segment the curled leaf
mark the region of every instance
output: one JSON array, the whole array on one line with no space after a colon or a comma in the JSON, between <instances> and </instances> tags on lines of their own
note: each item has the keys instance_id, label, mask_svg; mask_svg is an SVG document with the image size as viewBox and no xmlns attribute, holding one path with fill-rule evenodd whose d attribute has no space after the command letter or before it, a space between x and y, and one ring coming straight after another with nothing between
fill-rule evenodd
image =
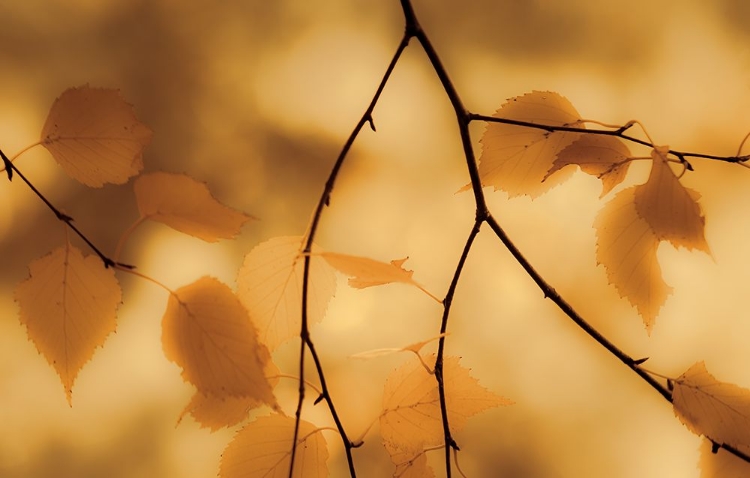
<instances>
[{"instance_id":1,"label":"curled leaf","mask_svg":"<svg viewBox=\"0 0 750 478\"><path fill-rule=\"evenodd\" d=\"M139 211L142 217L163 223L178 231L197 237L208 242L215 242L220 239L232 239L239 233L242 225L252 217L224 205L214 198L205 183L199 182L187 175L156 172L139 176L133 184Z\"/></svg>"},{"instance_id":2,"label":"curled leaf","mask_svg":"<svg viewBox=\"0 0 750 478\"><path fill-rule=\"evenodd\" d=\"M41 144L48 150L69 176L90 187L100 187L107 183L122 184L143 169L143 150L151 141L152 131L137 119L131 106L121 96L118 90L85 86L67 89L53 104L41 133Z\"/></svg>"},{"instance_id":3,"label":"curled leaf","mask_svg":"<svg viewBox=\"0 0 750 478\"><path fill-rule=\"evenodd\" d=\"M103 344L107 336L116 329L116 310L121 301L121 290L113 269L104 267L100 259L92 255L85 257L80 250L70 244L67 244L34 261L29 266L30 276L15 289L15 298L20 307L20 321L26 327L29 338L60 376L69 403L71 402L73 384L82 367L93 355L97 347Z\"/></svg>"}]
</instances>

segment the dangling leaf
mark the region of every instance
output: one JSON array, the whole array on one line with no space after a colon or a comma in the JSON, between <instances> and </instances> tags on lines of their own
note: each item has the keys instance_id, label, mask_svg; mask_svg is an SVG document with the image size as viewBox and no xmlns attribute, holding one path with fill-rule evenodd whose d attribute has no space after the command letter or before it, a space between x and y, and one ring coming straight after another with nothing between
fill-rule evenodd
<instances>
[{"instance_id":1,"label":"dangling leaf","mask_svg":"<svg viewBox=\"0 0 750 478\"><path fill-rule=\"evenodd\" d=\"M72 399L72 388L79 371L116 327L116 310L121 301L121 290L113 269L104 267L101 259L92 255L85 257L80 250L67 243L45 256L34 261L29 266L30 276L16 287L15 298L20 307L20 321L26 327L29 338L60 376L69 404Z\"/></svg>"},{"instance_id":2,"label":"dangling leaf","mask_svg":"<svg viewBox=\"0 0 750 478\"><path fill-rule=\"evenodd\" d=\"M598 263L604 265L609 282L615 286L621 296L627 298L640 314L648 331L652 329L659 311L673 289L663 281L656 253L660 242L649 226L637 213L634 201L637 187L623 190L604 206L595 219L594 225L597 230L597 244L596 257Z\"/></svg>"},{"instance_id":3,"label":"dangling leaf","mask_svg":"<svg viewBox=\"0 0 750 478\"><path fill-rule=\"evenodd\" d=\"M239 233L242 225L253 217L224 205L213 197L205 183L199 182L187 175L156 172L139 176L133 184L139 211L142 217L163 223L178 231L197 237L208 242L215 242L221 239L232 239Z\"/></svg>"},{"instance_id":4,"label":"dangling leaf","mask_svg":"<svg viewBox=\"0 0 750 478\"><path fill-rule=\"evenodd\" d=\"M750 448L750 390L741 388L736 385L719 382L707 371L704 362L698 362L674 381L673 404L675 414L694 434L706 436L717 442L731 445L738 448L743 447Z\"/></svg>"},{"instance_id":5,"label":"dangling leaf","mask_svg":"<svg viewBox=\"0 0 750 478\"><path fill-rule=\"evenodd\" d=\"M510 197L526 194L533 198L539 196L562 181L567 177L559 173L547 179L547 175L559 153L580 137L582 133L572 132L554 132L521 126L492 122L487 124L486 130L481 139L482 151L478 166L480 178L483 186L490 186L507 192ZM493 116L499 118L513 119L530 123L583 128L578 112L566 98L554 92L533 91L522 96L511 98Z\"/></svg>"},{"instance_id":6,"label":"dangling leaf","mask_svg":"<svg viewBox=\"0 0 750 478\"><path fill-rule=\"evenodd\" d=\"M652 168L648 181L637 189L635 196L635 203L638 214L647 222L651 229L659 240L669 241L676 247L685 247L689 250L696 249L710 253L704 234L704 218L697 200L701 196L696 192L684 187L672 171L666 159L666 153L669 147L658 147L652 151Z\"/></svg>"},{"instance_id":7,"label":"dangling leaf","mask_svg":"<svg viewBox=\"0 0 750 478\"><path fill-rule=\"evenodd\" d=\"M302 237L276 237L258 245L246 256L238 274L237 282L239 299L250 312L258 328L260 340L272 351L285 341L300 334L301 322L302 286L304 260L300 252ZM308 324L312 325L320 322L323 318L328 305L335 292L336 278L334 271L325 261L313 256L310 260L310 279L308 295Z\"/></svg>"},{"instance_id":8,"label":"dangling leaf","mask_svg":"<svg viewBox=\"0 0 750 478\"><path fill-rule=\"evenodd\" d=\"M295 424L295 418L279 415L273 415L258 418L244 427L231 441L222 455L219 474L220 478L238 478L263 477L284 478L290 476L289 472ZM315 426L305 421L300 421L299 431L293 472L291 476L295 478L328 478L327 458L328 454L325 438Z\"/></svg>"},{"instance_id":9,"label":"dangling leaf","mask_svg":"<svg viewBox=\"0 0 750 478\"><path fill-rule=\"evenodd\" d=\"M406 364L392 373L387 379L384 391L383 410L380 418L381 432L384 441L389 449L404 451L422 451L424 447L443 443L444 439L438 388L434 375L429 374L417 359ZM469 417L487 409L502 405L508 405L512 402L480 386L475 378L471 377L468 369L460 366L458 357L445 357L443 370L448 418L452 433L461 430ZM434 362L434 355L430 360Z\"/></svg>"},{"instance_id":10,"label":"dangling leaf","mask_svg":"<svg viewBox=\"0 0 750 478\"><path fill-rule=\"evenodd\" d=\"M602 192L600 197L604 196L625 179L629 165L630 152L626 145L618 138L611 136L584 134L558 154L552 166L546 175L544 180L557 171L569 165L578 165L583 172L598 177L602 182Z\"/></svg>"},{"instance_id":11,"label":"dangling leaf","mask_svg":"<svg viewBox=\"0 0 750 478\"><path fill-rule=\"evenodd\" d=\"M107 183L122 184L143 169L143 151L150 141L153 133L135 117L132 106L123 99L117 89L91 88L87 85L66 90L53 104L41 133L41 142L70 177L90 187L100 187Z\"/></svg>"},{"instance_id":12,"label":"dangling leaf","mask_svg":"<svg viewBox=\"0 0 750 478\"><path fill-rule=\"evenodd\" d=\"M201 393L219 398L227 396L253 398L276 408L276 401L264 371L271 357L266 347L258 341L256 330L246 310L228 287L212 277L204 277L189 285L181 288L170 296L162 322L162 343L166 357L181 367L183 378L196 386Z\"/></svg>"},{"instance_id":13,"label":"dangling leaf","mask_svg":"<svg viewBox=\"0 0 750 478\"><path fill-rule=\"evenodd\" d=\"M442 302L413 279L413 271L404 269L403 265L408 258L393 261L386 263L364 257L335 253L325 252L319 254L333 267L346 275L350 276L348 283L352 287L359 289L392 283L403 283L413 285L438 302Z\"/></svg>"}]
</instances>

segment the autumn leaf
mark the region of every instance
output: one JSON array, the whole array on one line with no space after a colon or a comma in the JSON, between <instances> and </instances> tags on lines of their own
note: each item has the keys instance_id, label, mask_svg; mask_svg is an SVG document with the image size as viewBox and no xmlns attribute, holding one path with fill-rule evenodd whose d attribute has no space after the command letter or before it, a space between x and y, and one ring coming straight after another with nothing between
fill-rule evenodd
<instances>
[{"instance_id":1,"label":"autumn leaf","mask_svg":"<svg viewBox=\"0 0 750 478\"><path fill-rule=\"evenodd\" d=\"M221 428L234 426L246 419L250 411L263 405L263 402L254 396L218 396L196 391L188 405L184 409L179 419L178 424L188 413L203 428L209 428L212 432ZM279 380L280 371L270 359L266 364L264 374L271 388L275 387Z\"/></svg>"},{"instance_id":2,"label":"autumn leaf","mask_svg":"<svg viewBox=\"0 0 750 478\"><path fill-rule=\"evenodd\" d=\"M648 224L656 236L661 240L669 241L676 247L684 246L689 250L697 249L710 254L704 235L704 218L697 200L700 196L698 193L683 186L670 168L665 156L668 151L668 147L657 147L652 152L652 166L650 175L646 183L638 188L635 195L636 208L638 213Z\"/></svg>"},{"instance_id":3,"label":"autumn leaf","mask_svg":"<svg viewBox=\"0 0 750 478\"><path fill-rule=\"evenodd\" d=\"M215 242L220 239L232 239L239 233L242 225L252 217L222 204L213 197L205 183L199 182L186 175L161 172L156 172L139 176L133 184L139 211L142 217L163 223L178 231L197 237L208 242Z\"/></svg>"},{"instance_id":4,"label":"autumn leaf","mask_svg":"<svg viewBox=\"0 0 750 478\"><path fill-rule=\"evenodd\" d=\"M203 277L195 282L179 289L170 295L162 323L162 344L166 357L181 367L183 378L197 387L200 392L220 398L228 396L253 398L276 408L276 401L264 372L270 356L266 347L258 341L257 332L246 310L228 286L211 277Z\"/></svg>"},{"instance_id":5,"label":"autumn leaf","mask_svg":"<svg viewBox=\"0 0 750 478\"><path fill-rule=\"evenodd\" d=\"M350 276L348 283L352 287L359 289L392 283L403 283L415 286L440 304L441 300L428 291L420 284L413 279L413 271L404 269L403 264L408 258L393 261L386 263L364 257L329 252L319 253L332 267L344 274Z\"/></svg>"},{"instance_id":6,"label":"autumn leaf","mask_svg":"<svg viewBox=\"0 0 750 478\"><path fill-rule=\"evenodd\" d=\"M438 389L435 377L427 372L419 361L415 360L408 363L393 372L387 379L384 390L383 411L380 418L381 434L389 450L410 451L422 451L425 446L438 445L444 443L444 438ZM458 357L446 357L443 369L448 419L452 433L459 431L465 424L469 417L487 409L502 405L508 405L512 402L480 386L477 380L469 374L469 369L460 366ZM434 354L430 359L434 361Z\"/></svg>"},{"instance_id":7,"label":"autumn leaf","mask_svg":"<svg viewBox=\"0 0 750 478\"><path fill-rule=\"evenodd\" d=\"M143 151L151 139L152 131L136 118L132 106L123 99L117 89L91 88L87 85L68 89L53 103L41 133L41 143L51 154L69 176L90 187L100 187L107 183L122 184L143 169Z\"/></svg>"},{"instance_id":8,"label":"autumn leaf","mask_svg":"<svg viewBox=\"0 0 750 478\"><path fill-rule=\"evenodd\" d=\"M743 447L750 448L750 390L741 388L736 385L719 382L707 371L704 362L697 362L673 382L674 386L672 397L675 414L694 434L706 436L718 443L728 444L737 448Z\"/></svg>"},{"instance_id":9,"label":"autumn leaf","mask_svg":"<svg viewBox=\"0 0 750 478\"><path fill-rule=\"evenodd\" d=\"M663 281L656 253L659 244L659 240L648 225L637 213L634 201L637 187L632 187L620 192L604 206L595 219L594 225L597 230L597 242L596 257L598 263L604 265L609 282L614 285L622 297L627 298L640 314L648 331L652 329L659 311L672 289Z\"/></svg>"},{"instance_id":10,"label":"autumn leaf","mask_svg":"<svg viewBox=\"0 0 750 478\"><path fill-rule=\"evenodd\" d=\"M391 447L386 442L385 446L396 468L393 475L394 478L435 478L434 470L428 465L426 455L424 449L420 451L407 450Z\"/></svg>"},{"instance_id":11,"label":"autumn leaf","mask_svg":"<svg viewBox=\"0 0 750 478\"><path fill-rule=\"evenodd\" d=\"M750 474L750 463L721 448L714 453L713 450L713 443L709 440L704 438L701 442L700 451L700 460L701 478L747 478ZM750 455L750 447L741 447L740 450L745 454Z\"/></svg>"},{"instance_id":12,"label":"autumn leaf","mask_svg":"<svg viewBox=\"0 0 750 478\"><path fill-rule=\"evenodd\" d=\"M299 335L301 328L301 314L303 267L303 258L300 253L302 237L277 237L260 244L251 250L244 260L237 277L238 295L242 303L249 310L258 329L260 340L272 351L289 339ZM336 285L336 277L332 268L325 261L311 256L308 297L308 324L312 325L320 322L324 317L328 304L335 293Z\"/></svg>"},{"instance_id":13,"label":"autumn leaf","mask_svg":"<svg viewBox=\"0 0 750 478\"><path fill-rule=\"evenodd\" d=\"M495 190L500 189L507 192L510 197L526 194L533 198L540 195L564 180L566 176L559 174L546 178L558 154L580 137L581 133L560 131L554 132L521 126L490 122L481 140L482 152L478 165L480 178L483 186L493 186ZM580 121L580 115L566 98L554 92L534 91L521 96L509 99L493 116L532 123L559 126L585 127Z\"/></svg>"},{"instance_id":14,"label":"autumn leaf","mask_svg":"<svg viewBox=\"0 0 750 478\"><path fill-rule=\"evenodd\" d=\"M600 197L604 196L625 179L629 165L630 152L626 145L616 137L601 135L583 135L559 153L552 166L545 176L545 180L552 174L569 165L578 165L583 172L598 177L602 182L602 191Z\"/></svg>"},{"instance_id":15,"label":"autumn leaf","mask_svg":"<svg viewBox=\"0 0 750 478\"><path fill-rule=\"evenodd\" d=\"M285 478L290 476L289 472L295 424L295 418L275 414L270 416L260 417L247 425L237 433L222 454L219 473L220 478L245 478L252 477ZM300 421L299 431L293 473L290 475L294 478L328 478L327 464L328 454L326 442L319 429L307 421Z\"/></svg>"},{"instance_id":16,"label":"autumn leaf","mask_svg":"<svg viewBox=\"0 0 750 478\"><path fill-rule=\"evenodd\" d=\"M121 290L113 270L104 266L98 257L91 255L85 257L80 250L68 243L33 262L29 265L30 276L15 289L15 298L20 308L20 321L26 327L29 338L60 376L69 404L72 399L72 386L81 369L116 326L116 310L121 301Z\"/></svg>"}]
</instances>

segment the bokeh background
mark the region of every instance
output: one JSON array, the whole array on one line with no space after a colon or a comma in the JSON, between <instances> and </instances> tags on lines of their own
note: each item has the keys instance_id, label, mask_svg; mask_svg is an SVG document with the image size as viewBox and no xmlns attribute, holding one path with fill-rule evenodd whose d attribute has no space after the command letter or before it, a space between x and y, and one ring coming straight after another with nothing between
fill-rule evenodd
<instances>
[{"instance_id":1,"label":"bokeh background","mask_svg":"<svg viewBox=\"0 0 750 478\"><path fill-rule=\"evenodd\" d=\"M237 240L210 246L155 224L140 228L121 258L175 289L209 273L232 285L243 256L264 239L303 233L339 148L368 103L404 28L397 0L237 1L110 0L29 1L0 3L0 146L9 155L36 141L52 101L67 87L85 84L119 88L156 135L145 156L146 170L185 172L207 183L220 200L257 217ZM742 0L700 1L633 0L629 2L478 0L458 2L414 0L415 8L467 105L474 112L492 114L507 98L535 89L559 91L586 117L619 124L637 117L657 142L683 150L732 155L750 127L750 6ZM582 333L543 296L491 234L484 230L471 254L455 300L447 352L460 357L484 386L518 402L473 418L459 435L461 466L471 476L542 477L698 477L698 439L676 420L668 403ZM0 476L7 478L215 477L221 452L235 430L211 433L187 419L175 424L192 391L160 351L160 321L168 297L154 285L121 274L124 294L117 330L78 376L70 408L57 376L28 340L18 320L12 289L27 276L27 264L63 242L63 228L26 187L17 181L0 184ZM637 314L606 282L604 271L595 265L593 218L602 204L598 181L580 173L534 202L490 193L491 209L516 242L554 287L602 332L634 357L649 357L648 368L674 378L701 359L719 379L750 387L746 302L750 189L750 170L697 159L683 183L701 192L711 256L662 246L659 255L667 282L675 288L649 338ZM408 256L416 278L439 297L444 294L473 219L471 194L453 194L468 181L451 109L421 50L413 43L403 57L374 114L377 132L364 131L344 168L321 226L318 243L326 249L387 260ZM393 356L364 361L347 358L356 352L408 344L437 334L441 309L421 292L397 285L355 292L342 281L325 322L312 331L344 423L355 437L377 417L386 375L409 357ZM90 190L69 180L40 147L21 158L19 168L106 251L112 251L122 231L137 217L131 185ZM390 476L393 470L374 427L355 456L361 476ZM328 433L331 476L344 476L342 450L335 434ZM283 370L295 373L296 340L274 356ZM293 411L296 383L282 381L277 390L287 412ZM324 427L331 422L323 405L305 408L305 418ZM644 181L648 168L637 164L627 182ZM478 140L484 126L471 128Z\"/></svg>"}]
</instances>

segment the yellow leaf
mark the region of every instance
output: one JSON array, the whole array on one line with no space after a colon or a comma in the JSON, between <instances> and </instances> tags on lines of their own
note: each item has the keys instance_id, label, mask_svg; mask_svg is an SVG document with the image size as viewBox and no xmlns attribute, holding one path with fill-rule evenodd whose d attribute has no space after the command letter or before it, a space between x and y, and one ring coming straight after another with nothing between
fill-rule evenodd
<instances>
[{"instance_id":1,"label":"yellow leaf","mask_svg":"<svg viewBox=\"0 0 750 478\"><path fill-rule=\"evenodd\" d=\"M439 398L439 393L435 377L427 372L418 360L414 360L394 371L387 379L384 390L383 411L380 417L381 434L389 450L422 452L423 447L443 444L444 437ZM487 409L502 405L508 405L512 402L480 386L475 378L471 377L468 369L460 366L458 357L446 357L444 363L444 380L449 424L452 433L459 431L469 417ZM433 355L430 360L435 361Z\"/></svg>"},{"instance_id":2,"label":"yellow leaf","mask_svg":"<svg viewBox=\"0 0 750 478\"><path fill-rule=\"evenodd\" d=\"M719 443L728 444L737 448L750 446L750 390L741 388L736 385L719 382L707 371L704 362L698 362L675 380L672 398L675 414L694 434L706 436Z\"/></svg>"},{"instance_id":3,"label":"yellow leaf","mask_svg":"<svg viewBox=\"0 0 750 478\"><path fill-rule=\"evenodd\" d=\"M551 132L539 129L499 123L488 123L485 133L481 139L482 151L478 167L482 184L506 191L511 197L525 194L535 198L564 180L566 176L559 174L549 179L545 179L559 153L580 137L582 133L570 132ZM568 100L559 94L552 92L533 91L522 96L511 98L492 116L540 124L563 126L583 127L579 114Z\"/></svg>"},{"instance_id":4,"label":"yellow leaf","mask_svg":"<svg viewBox=\"0 0 750 478\"><path fill-rule=\"evenodd\" d=\"M41 133L41 142L70 177L90 187L100 187L107 183L122 184L143 169L143 151L150 141L152 134L151 130L137 119L131 106L121 96L117 89L92 88L87 85L66 90L53 104Z\"/></svg>"},{"instance_id":5,"label":"yellow leaf","mask_svg":"<svg viewBox=\"0 0 750 478\"><path fill-rule=\"evenodd\" d=\"M182 367L182 377L196 386L200 392L220 398L228 396L253 398L275 407L276 403L271 387L263 372L271 356L266 347L258 342L257 332L246 310L228 287L212 277L204 277L191 284L179 289L170 296L162 322L162 345L167 358Z\"/></svg>"},{"instance_id":6,"label":"yellow leaf","mask_svg":"<svg viewBox=\"0 0 750 478\"><path fill-rule=\"evenodd\" d=\"M684 246L690 250L695 249L710 253L704 234L704 218L697 200L701 196L696 192L684 187L672 171L665 157L667 146L652 150L652 168L648 181L643 185L638 187L635 197L637 212L649 225L659 239L670 241L675 247Z\"/></svg>"},{"instance_id":7,"label":"yellow leaf","mask_svg":"<svg viewBox=\"0 0 750 478\"><path fill-rule=\"evenodd\" d=\"M624 189L603 207L594 222L598 237L596 255L598 263L604 265L610 283L614 285L621 296L626 298L635 306L642 317L648 331L652 329L656 316L672 289L663 280L656 254L659 241L649 226L637 213L634 202L637 188Z\"/></svg>"},{"instance_id":8,"label":"yellow leaf","mask_svg":"<svg viewBox=\"0 0 750 478\"><path fill-rule=\"evenodd\" d=\"M278 415L272 415L258 418L238 432L222 454L219 474L220 478L250 478L254 477L275 478L288 478L289 474L295 423L295 418ZM291 477L296 478L328 478L327 458L328 454L326 442L319 429L307 422L300 421L294 468Z\"/></svg>"},{"instance_id":9,"label":"yellow leaf","mask_svg":"<svg viewBox=\"0 0 750 478\"><path fill-rule=\"evenodd\" d=\"M319 254L333 267L346 275L351 276L348 282L350 286L358 289L398 282L413 285L438 302L442 302L413 279L413 271L406 270L402 267L407 258L396 260L386 263L364 257L335 253L325 252Z\"/></svg>"},{"instance_id":10,"label":"yellow leaf","mask_svg":"<svg viewBox=\"0 0 750 478\"><path fill-rule=\"evenodd\" d=\"M221 397L196 391L191 400L182 413L178 422L187 414L191 415L202 428L209 428L212 432L224 427L231 427L245 420L250 411L263 405L263 402L254 396L225 396ZM270 359L264 370L264 374L272 388L278 383L280 371Z\"/></svg>"},{"instance_id":11,"label":"yellow leaf","mask_svg":"<svg viewBox=\"0 0 750 478\"><path fill-rule=\"evenodd\" d=\"M187 175L156 172L140 176L134 183L134 191L141 216L167 225L178 231L197 237L208 242L214 242L220 239L232 239L239 233L242 225L252 217L224 205L213 197L205 183L199 182Z\"/></svg>"},{"instance_id":12,"label":"yellow leaf","mask_svg":"<svg viewBox=\"0 0 750 478\"><path fill-rule=\"evenodd\" d=\"M750 474L750 463L723 449L719 449L716 453L713 453L713 445L711 441L704 438L701 442L700 450L701 454L700 460L701 478L747 478ZM742 447L741 451L746 454L750 455L750 447Z\"/></svg>"},{"instance_id":13,"label":"yellow leaf","mask_svg":"<svg viewBox=\"0 0 750 478\"><path fill-rule=\"evenodd\" d=\"M302 237L276 237L258 245L246 256L238 274L237 282L239 298L252 315L254 322L258 328L260 340L272 351L285 341L300 334L303 268L303 259L300 253ZM336 284L336 274L325 261L311 256L308 298L308 325L319 323L323 318L328 305L335 292Z\"/></svg>"},{"instance_id":14,"label":"yellow leaf","mask_svg":"<svg viewBox=\"0 0 750 478\"><path fill-rule=\"evenodd\" d=\"M418 451L408 450L403 450L391 447L386 442L385 446L390 456L392 461L396 466L393 476L395 478L435 478L434 471L428 465L425 450Z\"/></svg>"},{"instance_id":15,"label":"yellow leaf","mask_svg":"<svg viewBox=\"0 0 750 478\"><path fill-rule=\"evenodd\" d=\"M557 171L571 164L580 166L581 170L586 173L598 177L602 182L601 198L624 180L630 163L627 159L630 157L630 152L626 145L616 137L601 135L583 135L559 153L552 166L545 177L545 179Z\"/></svg>"},{"instance_id":16,"label":"yellow leaf","mask_svg":"<svg viewBox=\"0 0 750 478\"><path fill-rule=\"evenodd\" d=\"M92 255L84 257L80 250L69 243L30 263L30 277L18 285L15 291L15 298L20 307L20 322L26 326L29 338L60 376L69 403L71 402L73 383L81 369L116 326L116 310L121 301L121 290L113 270L105 267L99 258Z\"/></svg>"}]
</instances>

